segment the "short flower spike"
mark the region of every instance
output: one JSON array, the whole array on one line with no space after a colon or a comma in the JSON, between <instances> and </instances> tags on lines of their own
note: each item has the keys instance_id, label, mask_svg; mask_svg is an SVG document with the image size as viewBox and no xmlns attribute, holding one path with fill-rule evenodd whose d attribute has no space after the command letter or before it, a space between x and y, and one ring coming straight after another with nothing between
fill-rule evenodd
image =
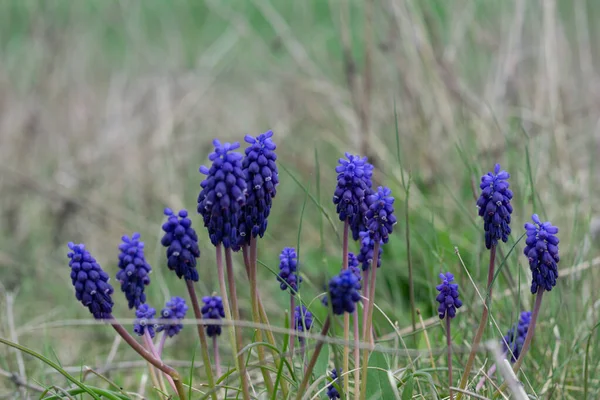
<instances>
[{"instance_id":1,"label":"short flower spike","mask_svg":"<svg viewBox=\"0 0 600 400\"><path fill-rule=\"evenodd\" d=\"M144 292L145 286L149 285L150 281L149 275L151 271L151 267L147 262L144 255L144 243L140 241L140 233L134 233L131 237L125 236L122 237L122 242L119 247L120 253L118 257L119 261L118 264L119 270L116 275L116 279L121 283L121 289L124 293L128 301L128 305L130 309L137 308L142 304L146 302L146 296Z\"/></svg>"},{"instance_id":2,"label":"short flower spike","mask_svg":"<svg viewBox=\"0 0 600 400\"><path fill-rule=\"evenodd\" d=\"M156 324L152 322L156 314L156 310L146 304L142 304L136 311L136 319L134 323L134 331L138 336L143 336L147 330L151 338L154 338L155 332Z\"/></svg>"},{"instance_id":3,"label":"short flower spike","mask_svg":"<svg viewBox=\"0 0 600 400\"><path fill-rule=\"evenodd\" d=\"M295 249L290 247L285 247L280 254L280 272L277 278L280 285L281 290L289 290L294 294L298 289L298 284L302 282L302 277L297 274L297 255Z\"/></svg>"},{"instance_id":4,"label":"short flower spike","mask_svg":"<svg viewBox=\"0 0 600 400\"><path fill-rule=\"evenodd\" d=\"M519 320L517 325L512 327L502 341L503 352L510 356L512 363L516 362L519 356L528 331L528 328L531 321L531 317L532 313L529 311L521 312ZM510 348L512 355L511 355L508 350Z\"/></svg>"},{"instance_id":5,"label":"short flower spike","mask_svg":"<svg viewBox=\"0 0 600 400\"><path fill-rule=\"evenodd\" d=\"M357 255L357 259L361 264L363 272L369 269L373 261L373 256L374 246L375 242L371 235L369 231L364 231L359 234L360 240L361 245L359 254ZM383 251L383 243L384 242L380 241L379 252L378 250L377 267L379 268L381 265L381 258Z\"/></svg>"},{"instance_id":6,"label":"short flower spike","mask_svg":"<svg viewBox=\"0 0 600 400\"><path fill-rule=\"evenodd\" d=\"M170 209L166 208L163 213L167 216L167 221L161 226L165 233L161 240L162 245L167 247L167 264L169 269L174 271L179 278L184 278L185 280L198 281L199 277L196 268L197 260L200 256L200 251L198 245L198 237L191 225L192 223L185 209L179 211L177 215Z\"/></svg>"},{"instance_id":7,"label":"short flower spike","mask_svg":"<svg viewBox=\"0 0 600 400\"><path fill-rule=\"evenodd\" d=\"M164 320L171 320L172 322L160 324L157 330L158 332L165 331L167 336L172 337L178 334L183 329L183 325L181 322L185 317L188 307L184 299L180 297L172 297L161 311L160 318Z\"/></svg>"},{"instance_id":8,"label":"short flower spike","mask_svg":"<svg viewBox=\"0 0 600 400\"><path fill-rule=\"evenodd\" d=\"M560 230L549 222L542 223L537 214L532 215L533 224L529 223L525 223L526 235L526 246L523 253L528 257L532 278L531 292L536 293L540 287L550 292L556 284L556 280L558 277L557 263L560 261L558 245L560 241L556 235Z\"/></svg>"},{"instance_id":9,"label":"short flower spike","mask_svg":"<svg viewBox=\"0 0 600 400\"><path fill-rule=\"evenodd\" d=\"M512 205L510 204L513 194L509 187L508 179L510 176L508 172L502 170L499 164L495 165L494 173L490 172L482 176L480 186L482 191L477 201L479 215L484 219L485 243L488 250L493 246L497 246L499 239L506 243L511 232L510 224L511 220L511 214L513 210Z\"/></svg>"},{"instance_id":10,"label":"short flower spike","mask_svg":"<svg viewBox=\"0 0 600 400\"><path fill-rule=\"evenodd\" d=\"M225 317L224 309L223 305L222 298L218 296L206 296L202 298L204 305L201 310L203 319L212 319L219 320ZM219 336L222 331L222 325L207 325L206 328L207 335L210 337Z\"/></svg>"},{"instance_id":11,"label":"short flower spike","mask_svg":"<svg viewBox=\"0 0 600 400\"><path fill-rule=\"evenodd\" d=\"M75 244L71 242L67 245L71 251L68 254L70 261L72 285L74 285L76 298L85 306L86 306L96 319L100 319L111 318L113 303L111 296L113 289L109 282L109 276L100 266L87 250L83 244Z\"/></svg>"},{"instance_id":12,"label":"short flower spike","mask_svg":"<svg viewBox=\"0 0 600 400\"><path fill-rule=\"evenodd\" d=\"M450 282L454 280L454 275L448 272L444 274L442 272L439 276L442 281L442 283L435 288L440 292L436 298L439 303L438 312L440 319L442 319L447 316L450 318L454 318L456 314L456 310L462 306L462 302L459 298L458 285Z\"/></svg>"},{"instance_id":13,"label":"short flower spike","mask_svg":"<svg viewBox=\"0 0 600 400\"><path fill-rule=\"evenodd\" d=\"M301 306L296 306L294 313L294 329L299 332L309 332L312 326L313 320L313 316L311 312L303 305ZM305 342L305 338L299 335L298 339L301 344Z\"/></svg>"},{"instance_id":14,"label":"short flower spike","mask_svg":"<svg viewBox=\"0 0 600 400\"><path fill-rule=\"evenodd\" d=\"M369 208L365 215L366 221L366 227L370 234L373 240L380 240L384 243L387 243L389 239L389 234L393 232L393 227L397 221L394 212L394 206L393 208L394 199L389 188L385 187L380 187L373 194L367 197L367 204Z\"/></svg>"},{"instance_id":15,"label":"short flower spike","mask_svg":"<svg viewBox=\"0 0 600 400\"><path fill-rule=\"evenodd\" d=\"M341 397L337 389L334 385L334 383L338 385L339 386L341 386L340 381L338 378L339 375L341 375L342 371L334 368L335 369L332 369L330 374L331 380L331 381L327 386L327 395L330 400L338 399Z\"/></svg>"},{"instance_id":16,"label":"short flower spike","mask_svg":"<svg viewBox=\"0 0 600 400\"><path fill-rule=\"evenodd\" d=\"M356 308L356 303L361 299L359 292L361 285L359 279L354 272L349 269L340 272L340 274L332 278L329 283L328 294L327 296L323 298L323 304L328 305L331 299L331 306L334 314L341 315L345 312L352 314Z\"/></svg>"},{"instance_id":17,"label":"short flower spike","mask_svg":"<svg viewBox=\"0 0 600 400\"><path fill-rule=\"evenodd\" d=\"M359 279L359 282L362 278L360 264L360 263L357 257L353 252L349 252L348 255L348 269L349 269L355 273Z\"/></svg>"}]
</instances>

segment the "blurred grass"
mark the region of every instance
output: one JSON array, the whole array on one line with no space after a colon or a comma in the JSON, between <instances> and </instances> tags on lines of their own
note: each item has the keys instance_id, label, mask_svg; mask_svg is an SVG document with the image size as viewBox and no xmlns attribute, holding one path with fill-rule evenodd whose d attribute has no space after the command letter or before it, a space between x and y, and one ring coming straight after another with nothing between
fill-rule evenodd
<instances>
[{"instance_id":1,"label":"blurred grass","mask_svg":"<svg viewBox=\"0 0 600 400\"><path fill-rule=\"evenodd\" d=\"M302 270L306 277L304 300L316 296L339 265L340 242L316 203L337 223L331 196L335 182L334 165L345 151L369 155L376 166L376 183L392 187L399 216L404 208L403 180L411 173L410 219L416 302L425 317L435 316L434 284L441 269L456 273L468 306L478 299L453 250L456 245L481 291L487 259L471 186L498 161L510 172L514 193L513 236L503 250L506 254L533 211L561 227L561 269L597 256L597 241L589 224L598 213L599 89L598 71L600 6L593 1L525 1L487 2L427 0L423 1L373 2L373 21L365 21L366 1L157 1L133 2L4 0L0 5L0 290L0 321L7 321L5 293L15 293L14 320L19 341L68 366L104 366L113 338L112 330L90 327L27 330L47 322L90 317L73 297L66 263L66 242L85 242L104 268L114 277L120 235L141 231L154 272L148 301L159 308L169 294L182 294L182 284L166 270L159 241L163 207L194 209L201 176L196 169L206 161L213 137L232 141L273 128L280 162L310 191L300 233ZM562 279L543 305L541 324L526 368L527 390L542 397L581 398L585 339L598 318L597 270L592 268ZM259 259L276 270L281 248L296 245L306 191L281 169L281 181L265 240L260 241ZM404 217L386 249L377 294L379 307L402 327L410 326ZM282 327L285 298L269 270L261 269L261 289L272 323ZM494 300L492 313L504 331L518 318L519 304L532 305L527 291ZM215 291L214 256L199 217L191 215L201 239L201 293ZM501 290L529 280L527 263L518 244L496 284ZM462 313L454 332L454 342L468 350L479 312ZM188 361L195 338L190 330L165 349L170 358ZM25 359L27 376L45 384L59 380L33 360ZM116 383L135 389L143 367L109 374ZM20 372L15 353L0 347L0 369ZM434 347L442 347L443 330L437 326L429 330ZM117 292L115 316L132 317ZM382 335L393 331L380 315L376 324ZM0 379L0 394L14 392L13 383ZM592 398L598 395L600 383L592 378L588 390ZM135 359L130 351L116 354L115 362ZM0 323L0 336L11 337L10 325ZM400 132L400 155L396 151L395 114ZM591 344L589 359L598 358L597 340ZM499 336L490 328L486 338ZM598 366L590 365L593 378ZM249 308L241 312L249 320Z\"/></svg>"}]
</instances>

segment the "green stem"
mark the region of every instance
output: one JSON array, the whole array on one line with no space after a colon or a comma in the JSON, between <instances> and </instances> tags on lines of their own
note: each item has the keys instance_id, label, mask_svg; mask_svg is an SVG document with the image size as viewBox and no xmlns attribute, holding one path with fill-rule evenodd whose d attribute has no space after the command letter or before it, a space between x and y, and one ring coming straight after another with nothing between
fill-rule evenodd
<instances>
[{"instance_id":1,"label":"green stem","mask_svg":"<svg viewBox=\"0 0 600 400\"><path fill-rule=\"evenodd\" d=\"M446 314L446 326L447 348L448 376L449 394L450 400L453 400L453 393L451 388L453 380L452 375L452 352L451 329L451 321L450 317Z\"/></svg>"},{"instance_id":2,"label":"green stem","mask_svg":"<svg viewBox=\"0 0 600 400\"><path fill-rule=\"evenodd\" d=\"M319 355L322 349L324 342L321 338L316 338L317 342L314 352L310 360L302 381L299 386L298 391L296 396L296 400L301 400L305 390L306 390L313 370L316 364ZM323 325L320 336L323 337L327 336L331 323L331 319L329 315Z\"/></svg>"},{"instance_id":3,"label":"green stem","mask_svg":"<svg viewBox=\"0 0 600 400\"><path fill-rule=\"evenodd\" d=\"M344 338L343 361L343 365L342 370L345 372L349 371L349 351L350 353L349 344L349 336L350 328L349 330L350 316L348 313L344 313ZM347 218L344 222L343 234L342 259L342 270L348 269L348 257L349 225L349 221ZM345 374L343 382L344 390L345 393L349 393L349 374Z\"/></svg>"}]
</instances>

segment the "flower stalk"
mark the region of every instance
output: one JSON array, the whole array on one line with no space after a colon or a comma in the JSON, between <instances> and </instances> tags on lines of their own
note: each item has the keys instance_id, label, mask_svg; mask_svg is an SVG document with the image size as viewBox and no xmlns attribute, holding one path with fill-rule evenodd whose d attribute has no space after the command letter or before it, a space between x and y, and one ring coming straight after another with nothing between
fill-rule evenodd
<instances>
[{"instance_id":1,"label":"flower stalk","mask_svg":"<svg viewBox=\"0 0 600 400\"><path fill-rule=\"evenodd\" d=\"M301 400L306 390L314 368L316 364L319 355L321 351L324 344L323 338L327 336L331 323L331 318L332 317L328 316L324 323L319 337L316 338L317 342L315 349L306 369L306 372L298 388L298 391L296 396L296 400Z\"/></svg>"}]
</instances>

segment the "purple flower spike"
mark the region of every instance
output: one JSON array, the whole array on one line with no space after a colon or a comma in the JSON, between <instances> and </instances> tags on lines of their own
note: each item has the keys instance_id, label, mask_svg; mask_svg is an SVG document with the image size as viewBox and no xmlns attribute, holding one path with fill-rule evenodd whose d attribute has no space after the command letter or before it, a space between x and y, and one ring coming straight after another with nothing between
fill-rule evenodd
<instances>
[{"instance_id":1,"label":"purple flower spike","mask_svg":"<svg viewBox=\"0 0 600 400\"><path fill-rule=\"evenodd\" d=\"M359 279L354 272L349 269L341 271L339 275L333 277L329 282L328 295L323 298L323 304L328 305L330 299L332 308L334 314L341 315L345 312L352 314L356 307L356 303L361 299L359 292L361 285Z\"/></svg>"},{"instance_id":2,"label":"purple flower spike","mask_svg":"<svg viewBox=\"0 0 600 400\"><path fill-rule=\"evenodd\" d=\"M456 314L456 309L462 307L462 302L459 298L458 285L451 283L454 279L454 275L448 272L444 274L442 272L439 276L442 281L440 285L436 286L436 289L440 292L436 298L436 299L440 304L438 310L439 317L442 319L447 316L449 318L454 318Z\"/></svg>"},{"instance_id":3,"label":"purple flower spike","mask_svg":"<svg viewBox=\"0 0 600 400\"><path fill-rule=\"evenodd\" d=\"M362 278L360 264L360 262L357 257L353 252L349 252L348 255L348 269L354 272L355 274L359 279L359 282Z\"/></svg>"},{"instance_id":4,"label":"purple flower spike","mask_svg":"<svg viewBox=\"0 0 600 400\"><path fill-rule=\"evenodd\" d=\"M512 205L510 204L513 194L509 187L507 180L510 176L508 172L502 170L499 164L495 165L494 173L489 172L481 178L480 188L482 189L481 194L477 201L477 206L479 210L479 214L484 220L485 242L488 249L497 245L499 239L506 243L511 232L510 224L511 220L511 214L513 210Z\"/></svg>"},{"instance_id":5,"label":"purple flower spike","mask_svg":"<svg viewBox=\"0 0 600 400\"><path fill-rule=\"evenodd\" d=\"M298 284L302 282L302 277L297 274L297 255L295 249L290 247L285 247L280 254L280 272L277 278L280 285L281 290L290 290L293 295L298 289Z\"/></svg>"},{"instance_id":6,"label":"purple flower spike","mask_svg":"<svg viewBox=\"0 0 600 400\"><path fill-rule=\"evenodd\" d=\"M168 261L167 265L169 269L175 271L178 277L187 280L198 281L199 277L196 268L197 260L200 256L200 251L198 245L198 237L191 225L192 223L185 209L179 211L176 216L171 209L166 208L163 213L168 217L162 228L165 233L161 240L162 245L168 248L166 253Z\"/></svg>"},{"instance_id":7,"label":"purple flower spike","mask_svg":"<svg viewBox=\"0 0 600 400\"><path fill-rule=\"evenodd\" d=\"M301 306L296 306L294 312L294 329L299 332L309 332L312 326L313 320L313 316L311 312L303 305ZM301 344L305 342L305 338L300 336L299 335L298 339Z\"/></svg>"},{"instance_id":8,"label":"purple flower spike","mask_svg":"<svg viewBox=\"0 0 600 400\"><path fill-rule=\"evenodd\" d=\"M370 233L373 240L380 240L384 243L387 243L389 239L389 234L393 232L393 227L397 221L394 212L394 206L393 208L394 198L391 194L391 190L386 187L379 187L376 192L369 196L367 198L366 202L369 208L365 215L366 221L366 228Z\"/></svg>"},{"instance_id":9,"label":"purple flower spike","mask_svg":"<svg viewBox=\"0 0 600 400\"><path fill-rule=\"evenodd\" d=\"M200 172L208 176L200 185L202 189L198 197L197 212L202 215L205 227L207 227L211 242L215 246L222 243L225 248L236 247L238 243L238 227L241 209L245 204L247 186L241 163L242 154L231 151L239 148L239 143L226 143L222 145L216 138L213 142L216 150L208 156L212 164L210 168L200 166Z\"/></svg>"},{"instance_id":10,"label":"purple flower spike","mask_svg":"<svg viewBox=\"0 0 600 400\"><path fill-rule=\"evenodd\" d=\"M205 296L202 300L204 305L201 310L203 319L212 319L219 320L225 317L224 309L223 305L222 298L218 296ZM207 335L210 337L219 336L222 332L222 325L207 325L206 328Z\"/></svg>"},{"instance_id":11,"label":"purple flower spike","mask_svg":"<svg viewBox=\"0 0 600 400\"><path fill-rule=\"evenodd\" d=\"M558 277L557 263L560 261L558 248L559 240L555 235L560 231L549 222L542 223L536 213L532 217L534 224L526 223L524 226L526 230L526 246L523 253L528 257L532 278L531 293L537 293L538 289L542 288L549 292L556 284L556 280Z\"/></svg>"},{"instance_id":12,"label":"purple flower spike","mask_svg":"<svg viewBox=\"0 0 600 400\"><path fill-rule=\"evenodd\" d=\"M183 329L183 325L181 322L185 317L188 307L184 299L180 297L172 297L171 300L166 303L165 308L163 308L160 315L162 320L173 320L169 323L164 323L159 326L157 330L159 332L164 330L167 336L172 337L178 334Z\"/></svg>"},{"instance_id":13,"label":"purple flower spike","mask_svg":"<svg viewBox=\"0 0 600 400\"><path fill-rule=\"evenodd\" d=\"M155 318L156 310L146 304L142 304L136 311L136 319L134 323L134 331L138 336L143 336L147 330L151 338L154 338L156 325L152 320Z\"/></svg>"},{"instance_id":14,"label":"purple flower spike","mask_svg":"<svg viewBox=\"0 0 600 400\"><path fill-rule=\"evenodd\" d=\"M531 321L531 311L525 311L521 312L518 324L510 329L502 342L503 353L509 354L508 349L510 349L512 353L511 358L512 363L516 362L519 356L528 331L529 325Z\"/></svg>"},{"instance_id":15,"label":"purple flower spike","mask_svg":"<svg viewBox=\"0 0 600 400\"><path fill-rule=\"evenodd\" d=\"M339 379L338 381L338 376L342 374L342 369L334 369L336 368L332 369L330 375L331 381L327 386L327 395L330 400L339 399L340 395L337 389L334 385L334 383L341 387Z\"/></svg>"},{"instance_id":16,"label":"purple flower spike","mask_svg":"<svg viewBox=\"0 0 600 400\"><path fill-rule=\"evenodd\" d=\"M150 279L151 266L146 262L144 254L144 243L140 241L140 233L134 233L131 237L125 236L121 237L123 242L119 247L120 253L118 257L119 261L118 266L121 270L116 273L116 278L121 284L121 289L124 293L128 301L128 305L130 309L137 308L142 304L146 302L146 296L144 292L145 286L149 285Z\"/></svg>"},{"instance_id":17,"label":"purple flower spike","mask_svg":"<svg viewBox=\"0 0 600 400\"><path fill-rule=\"evenodd\" d=\"M67 254L70 260L69 265L71 269L71 274L72 284L74 285L76 298L85 306L86 306L96 319L100 319L111 318L113 303L111 296L113 289L109 282L109 276L100 266L87 250L83 244L75 244L71 242L67 245L71 251Z\"/></svg>"},{"instance_id":18,"label":"purple flower spike","mask_svg":"<svg viewBox=\"0 0 600 400\"><path fill-rule=\"evenodd\" d=\"M368 231L364 231L359 234L361 245L360 252L357 256L357 260L362 264L362 270L365 271L369 269L373 261L373 256L374 246L375 242ZM381 258L383 251L383 241L380 241L380 244L378 254L377 267L379 268L381 265Z\"/></svg>"}]
</instances>

